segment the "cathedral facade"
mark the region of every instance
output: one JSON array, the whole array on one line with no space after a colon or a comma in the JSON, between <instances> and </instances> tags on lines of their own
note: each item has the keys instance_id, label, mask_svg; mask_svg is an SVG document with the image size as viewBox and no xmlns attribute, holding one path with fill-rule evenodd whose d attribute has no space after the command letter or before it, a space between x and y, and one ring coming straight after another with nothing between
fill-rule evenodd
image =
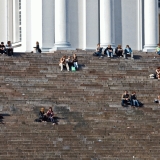
<instances>
[{"instance_id":1,"label":"cathedral facade","mask_svg":"<svg viewBox=\"0 0 160 160\"><path fill-rule=\"evenodd\" d=\"M57 50L70 49L68 50L81 49L88 50L96 48L97 43L100 43L104 47L110 44L114 47L120 44L124 47L128 44L132 47L133 50L143 50L144 52L151 51L156 47L159 40L159 21L158 0L0 0L0 41L6 43L9 39L15 48L14 50L18 52L30 52L38 40L42 49L42 50L51 52Z\"/></svg>"}]
</instances>

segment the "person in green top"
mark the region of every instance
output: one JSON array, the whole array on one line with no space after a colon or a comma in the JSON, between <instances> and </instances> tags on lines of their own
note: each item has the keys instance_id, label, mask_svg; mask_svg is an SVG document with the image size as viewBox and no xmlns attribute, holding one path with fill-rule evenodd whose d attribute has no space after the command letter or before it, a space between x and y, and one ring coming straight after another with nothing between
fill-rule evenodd
<instances>
[{"instance_id":1,"label":"person in green top","mask_svg":"<svg viewBox=\"0 0 160 160\"><path fill-rule=\"evenodd\" d=\"M156 48L156 52L159 56L160 54L160 44L158 44Z\"/></svg>"}]
</instances>

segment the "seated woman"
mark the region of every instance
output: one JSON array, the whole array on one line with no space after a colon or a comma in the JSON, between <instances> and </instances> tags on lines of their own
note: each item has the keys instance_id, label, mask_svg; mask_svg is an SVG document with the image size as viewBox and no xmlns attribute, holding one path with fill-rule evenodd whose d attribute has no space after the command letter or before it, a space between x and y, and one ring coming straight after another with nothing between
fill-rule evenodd
<instances>
[{"instance_id":1,"label":"seated woman","mask_svg":"<svg viewBox=\"0 0 160 160\"><path fill-rule=\"evenodd\" d=\"M6 52L8 56L13 56L13 48L11 42L12 41L8 41L6 47Z\"/></svg>"},{"instance_id":2,"label":"seated woman","mask_svg":"<svg viewBox=\"0 0 160 160\"><path fill-rule=\"evenodd\" d=\"M1 42L0 47L0 52L1 54L5 54L6 53L6 49L4 45L4 42Z\"/></svg>"},{"instance_id":3,"label":"seated woman","mask_svg":"<svg viewBox=\"0 0 160 160\"><path fill-rule=\"evenodd\" d=\"M55 123L54 118L54 114L52 110L52 107L49 107L49 109L45 115L47 116L48 120L52 122L54 126Z\"/></svg>"},{"instance_id":4,"label":"seated woman","mask_svg":"<svg viewBox=\"0 0 160 160\"><path fill-rule=\"evenodd\" d=\"M131 100L131 106L138 107L140 106L139 101L137 99L136 92L132 92L130 100Z\"/></svg>"},{"instance_id":5,"label":"seated woman","mask_svg":"<svg viewBox=\"0 0 160 160\"><path fill-rule=\"evenodd\" d=\"M127 106L130 102L128 91L126 91L122 94L122 98L121 105L123 106Z\"/></svg>"},{"instance_id":6,"label":"seated woman","mask_svg":"<svg viewBox=\"0 0 160 160\"><path fill-rule=\"evenodd\" d=\"M115 50L115 55L116 53L117 57L122 57L123 51L122 47L120 46L122 45L118 45Z\"/></svg>"},{"instance_id":7,"label":"seated woman","mask_svg":"<svg viewBox=\"0 0 160 160\"><path fill-rule=\"evenodd\" d=\"M76 55L77 54L73 54L73 56L72 61L75 68L78 69L78 59Z\"/></svg>"},{"instance_id":8,"label":"seated woman","mask_svg":"<svg viewBox=\"0 0 160 160\"><path fill-rule=\"evenodd\" d=\"M155 103L159 103L160 105L160 95L158 95L156 99L154 101Z\"/></svg>"},{"instance_id":9,"label":"seated woman","mask_svg":"<svg viewBox=\"0 0 160 160\"><path fill-rule=\"evenodd\" d=\"M32 47L35 49L30 53L41 53L41 50L39 46L39 42L37 40L36 45L36 47Z\"/></svg>"},{"instance_id":10,"label":"seated woman","mask_svg":"<svg viewBox=\"0 0 160 160\"><path fill-rule=\"evenodd\" d=\"M133 53L131 47L128 45L126 45L126 47L124 51L124 58L127 58L127 54L131 55L131 58L133 58Z\"/></svg>"},{"instance_id":11,"label":"seated woman","mask_svg":"<svg viewBox=\"0 0 160 160\"><path fill-rule=\"evenodd\" d=\"M156 72L156 78L160 79L160 67L157 67Z\"/></svg>"},{"instance_id":12,"label":"seated woman","mask_svg":"<svg viewBox=\"0 0 160 160\"><path fill-rule=\"evenodd\" d=\"M96 56L103 57L102 54L102 49L104 48L100 47L100 46L99 42L97 45L96 52L94 52L95 57Z\"/></svg>"},{"instance_id":13,"label":"seated woman","mask_svg":"<svg viewBox=\"0 0 160 160\"><path fill-rule=\"evenodd\" d=\"M64 56L60 58L59 66L61 67L61 71L63 71L63 67L66 66L68 72L69 70L69 66L67 62L66 64L66 56Z\"/></svg>"},{"instance_id":14,"label":"seated woman","mask_svg":"<svg viewBox=\"0 0 160 160\"><path fill-rule=\"evenodd\" d=\"M112 49L111 45L107 45L109 46L105 49L104 54L108 54L106 55L111 58L113 57L113 47Z\"/></svg>"}]
</instances>

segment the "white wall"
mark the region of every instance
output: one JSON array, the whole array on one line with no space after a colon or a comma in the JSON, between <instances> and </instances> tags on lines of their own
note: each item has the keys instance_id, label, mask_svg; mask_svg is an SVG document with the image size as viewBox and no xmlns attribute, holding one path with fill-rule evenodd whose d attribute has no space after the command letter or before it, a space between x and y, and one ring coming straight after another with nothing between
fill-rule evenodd
<instances>
[{"instance_id":1,"label":"white wall","mask_svg":"<svg viewBox=\"0 0 160 160\"><path fill-rule=\"evenodd\" d=\"M55 0L22 0L22 47L18 49L21 51L31 51L36 41L40 41L40 47L47 49L54 47L55 37ZM72 48L89 49L95 49L100 37L99 28L99 0L67 0L67 16L68 38L69 42ZM142 41L140 47L140 42L138 38L140 36L139 23L139 14L138 10L139 0L112 0L114 11L113 10L114 19L112 19L114 24L114 28L115 32L112 32L113 44L115 40L115 46L121 43L124 48L127 43L134 49L138 49L142 48L144 35L141 36ZM5 18L0 17L1 30L0 31L0 37L1 41L7 41L7 28L6 15ZM4 2L0 1L0 13L6 13L6 4L7 0L4 0ZM10 28L8 31L9 34L8 37L13 37ZM143 24L144 18L142 17L142 35L143 33ZM143 8L142 10L142 15L143 17ZM1 31L4 30L4 32Z\"/></svg>"},{"instance_id":2,"label":"white wall","mask_svg":"<svg viewBox=\"0 0 160 160\"><path fill-rule=\"evenodd\" d=\"M121 0L122 12L122 44L124 48L127 44L131 46L133 50L138 48L138 42L137 44L138 40L138 1L136 0Z\"/></svg>"},{"instance_id":3,"label":"white wall","mask_svg":"<svg viewBox=\"0 0 160 160\"><path fill-rule=\"evenodd\" d=\"M51 48L54 46L55 29L55 16L54 18L55 10L55 0L42 0L42 48L46 49Z\"/></svg>"},{"instance_id":4,"label":"white wall","mask_svg":"<svg viewBox=\"0 0 160 160\"><path fill-rule=\"evenodd\" d=\"M67 1L67 9L68 7L67 12L68 12L67 14L68 30L68 39L71 45L71 48L78 48L79 40L78 41L79 32L78 34L79 27L80 27L78 23L79 19L78 14L78 0L71 0Z\"/></svg>"},{"instance_id":5,"label":"white wall","mask_svg":"<svg viewBox=\"0 0 160 160\"><path fill-rule=\"evenodd\" d=\"M0 16L1 14L0 19L0 42L4 42L6 45L7 39L7 0L0 0Z\"/></svg>"}]
</instances>

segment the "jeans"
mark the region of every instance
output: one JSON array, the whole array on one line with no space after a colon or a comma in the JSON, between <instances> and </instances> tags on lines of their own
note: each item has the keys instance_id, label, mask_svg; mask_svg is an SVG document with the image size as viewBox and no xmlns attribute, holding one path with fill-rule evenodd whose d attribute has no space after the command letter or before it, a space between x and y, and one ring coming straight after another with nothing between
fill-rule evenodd
<instances>
[{"instance_id":1,"label":"jeans","mask_svg":"<svg viewBox=\"0 0 160 160\"><path fill-rule=\"evenodd\" d=\"M130 54L132 59L133 57L133 52L128 52L126 49L124 53L124 58L127 58L127 54Z\"/></svg>"},{"instance_id":2,"label":"jeans","mask_svg":"<svg viewBox=\"0 0 160 160\"><path fill-rule=\"evenodd\" d=\"M139 103L138 100L136 100L132 99L131 102L131 106L135 106L139 107Z\"/></svg>"},{"instance_id":3,"label":"jeans","mask_svg":"<svg viewBox=\"0 0 160 160\"><path fill-rule=\"evenodd\" d=\"M113 52L111 52L107 51L108 58L109 57L113 57Z\"/></svg>"},{"instance_id":4,"label":"jeans","mask_svg":"<svg viewBox=\"0 0 160 160\"><path fill-rule=\"evenodd\" d=\"M160 55L160 51L157 51L157 54Z\"/></svg>"},{"instance_id":5,"label":"jeans","mask_svg":"<svg viewBox=\"0 0 160 160\"><path fill-rule=\"evenodd\" d=\"M97 56L101 56L101 52L95 52L96 57Z\"/></svg>"},{"instance_id":6,"label":"jeans","mask_svg":"<svg viewBox=\"0 0 160 160\"><path fill-rule=\"evenodd\" d=\"M124 104L127 104L131 101L122 99L121 105L124 106Z\"/></svg>"},{"instance_id":7,"label":"jeans","mask_svg":"<svg viewBox=\"0 0 160 160\"><path fill-rule=\"evenodd\" d=\"M74 67L78 69L78 63L76 62L72 63L74 64Z\"/></svg>"}]
</instances>

